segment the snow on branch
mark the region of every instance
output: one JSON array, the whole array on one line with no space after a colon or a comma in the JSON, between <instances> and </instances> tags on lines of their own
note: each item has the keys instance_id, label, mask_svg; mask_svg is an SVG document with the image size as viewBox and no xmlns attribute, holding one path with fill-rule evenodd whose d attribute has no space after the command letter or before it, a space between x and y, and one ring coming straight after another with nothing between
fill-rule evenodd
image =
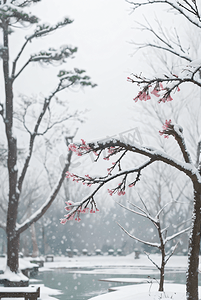
<instances>
[{"instance_id":1,"label":"snow on branch","mask_svg":"<svg viewBox=\"0 0 201 300\"><path fill-rule=\"evenodd\" d=\"M156 247L160 250L161 254L161 267L150 258L149 254L144 251L148 258L160 271L160 286L163 285L164 276L164 272L165 266L170 258L173 254L178 244L178 241L175 246L172 247L168 253L166 253L166 243L168 242L189 230L191 228L187 228L168 237L166 237L167 233L167 227L162 229L161 222L159 216L166 206L172 203L173 202L168 202L163 208L158 211L155 218L151 216L151 215L144 202L142 198L140 197L141 202L142 202L145 209L143 209L133 203L129 202L129 203L140 211L140 212L130 209L119 203L118 204L125 209L129 210L131 212L146 218L149 219L156 228L158 235L159 243L147 242L149 241L142 240L133 235L132 235L122 226L118 223L117 223L126 234L132 238L146 245L148 245L152 247Z\"/></svg>"},{"instance_id":2,"label":"snow on branch","mask_svg":"<svg viewBox=\"0 0 201 300\"><path fill-rule=\"evenodd\" d=\"M192 164L184 162L179 161L161 150L157 149L153 147L143 146L136 143L127 143L123 141L116 139L109 139L104 142L96 142L87 144L83 139L81 144L72 144L69 146L70 150L74 152L79 156L86 155L84 154L94 153L97 157L98 160L102 152L107 148L108 154L104 159L109 160L113 156L119 153L125 152L126 151L132 153L138 153L146 157L149 157L152 161L161 161L165 163L174 167L183 172L190 177L194 176L196 174L200 180L200 176L197 171L197 170ZM112 172L108 169L109 174ZM118 166L114 164L115 168ZM119 169L120 164L118 164Z\"/></svg>"},{"instance_id":3,"label":"snow on branch","mask_svg":"<svg viewBox=\"0 0 201 300\"><path fill-rule=\"evenodd\" d=\"M29 58L29 59L21 69L18 73L19 74L15 75L16 67L18 61L28 43L32 41L32 39L46 36L52 32L67 25L67 24L71 24L73 21L68 18L66 18L62 21L57 23L56 25L52 26L45 24L43 24L37 25L37 27L34 33L31 35L27 37L25 42L22 46L16 58L13 62L12 73L12 79L14 80L22 71L32 60L32 57ZM77 52L77 48L73 48L76 49ZM39 0L35 0L37 1ZM49 58L50 60L50 57ZM42 61L42 58L41 59Z\"/></svg>"},{"instance_id":4,"label":"snow on branch","mask_svg":"<svg viewBox=\"0 0 201 300\"><path fill-rule=\"evenodd\" d=\"M170 119L168 122L167 119L165 123L163 126L163 130L158 132L162 135L164 135L165 138L168 138L169 135L171 135L174 137L178 144L183 155L183 157L186 163L188 163L192 164L192 160L189 152L185 143L185 140L183 134L183 128L180 126L176 124L172 124Z\"/></svg>"},{"instance_id":5,"label":"snow on branch","mask_svg":"<svg viewBox=\"0 0 201 300\"><path fill-rule=\"evenodd\" d=\"M77 47L75 47L73 48L67 45L62 45L59 50L53 48L49 48L49 50L45 51L41 51L37 54L32 55L31 57L31 61L35 62L46 63L46 64L50 63L54 61L57 61L61 63L65 63L66 61L65 59L71 56L75 53L77 52Z\"/></svg>"},{"instance_id":6,"label":"snow on branch","mask_svg":"<svg viewBox=\"0 0 201 300\"><path fill-rule=\"evenodd\" d=\"M163 74L159 77L149 78L144 77L140 75L131 74L131 77L127 77L127 81L136 84L141 87L141 89L137 96L133 99L136 103L138 100L145 101L150 100L152 96L159 98L158 102L168 102L173 100L172 96L173 92L179 92L180 90L179 86L184 83L188 82L192 83L201 87L201 83L199 75L199 72L201 68L201 60L199 64L196 68L192 67L193 62L188 65L185 70L183 70L179 76L174 74Z\"/></svg>"},{"instance_id":7,"label":"snow on branch","mask_svg":"<svg viewBox=\"0 0 201 300\"><path fill-rule=\"evenodd\" d=\"M17 1L18 4L16 4L20 7L26 7L33 3L39 2L42 0L23 0L25 1L21 0L22 1L11 0L11 4L15 3L15 5Z\"/></svg>"},{"instance_id":8,"label":"snow on branch","mask_svg":"<svg viewBox=\"0 0 201 300\"><path fill-rule=\"evenodd\" d=\"M166 237L164 241L165 244L171 240L184 233L189 231L191 228L191 226L187 228L176 233L171 236Z\"/></svg>"},{"instance_id":9,"label":"snow on branch","mask_svg":"<svg viewBox=\"0 0 201 300\"><path fill-rule=\"evenodd\" d=\"M152 217L147 209L145 210L141 208L135 204L129 201L130 205L134 206L135 207L139 210L143 212L144 212L144 217L145 217L151 221L156 227L157 229L158 227L158 218L156 218ZM138 212L134 211L132 211L136 214L140 214Z\"/></svg>"},{"instance_id":10,"label":"snow on branch","mask_svg":"<svg viewBox=\"0 0 201 300\"><path fill-rule=\"evenodd\" d=\"M54 31L67 25L72 23L74 21L66 17L65 17L63 21L61 21L56 24L52 26L51 26L48 24L38 24L35 31L32 35L26 37L27 40L30 41L34 38L43 37Z\"/></svg>"},{"instance_id":11,"label":"snow on branch","mask_svg":"<svg viewBox=\"0 0 201 300\"><path fill-rule=\"evenodd\" d=\"M27 61L17 73L15 76L15 73L17 57L13 64L12 77L13 80L15 80L28 65L32 62L38 62L42 64L52 64L54 63L61 64L66 62L66 59L73 55L76 51L77 53L77 47L73 48L69 47L71 46L69 46L65 45L61 46L59 50L53 49L55 48L50 48L49 50L45 51L41 51L37 54L35 54L31 55L29 59Z\"/></svg>"},{"instance_id":12,"label":"snow on branch","mask_svg":"<svg viewBox=\"0 0 201 300\"><path fill-rule=\"evenodd\" d=\"M0 21L1 19L3 25L4 20L8 19L7 20L10 26L11 25L17 21L22 24L25 23L33 24L38 23L39 19L35 16L30 13L28 13L20 7L17 5L12 4L7 2L6 4L0 5ZM1 26L2 28L2 25Z\"/></svg>"},{"instance_id":13,"label":"snow on branch","mask_svg":"<svg viewBox=\"0 0 201 300\"><path fill-rule=\"evenodd\" d=\"M131 212L141 216L147 218L147 215L139 212L135 210L131 209L130 208L125 206L122 204L118 202L117 203L118 205L127 210ZM142 211L143 211L141 208L136 205L134 205L136 208ZM129 203L131 204L130 201Z\"/></svg>"},{"instance_id":14,"label":"snow on branch","mask_svg":"<svg viewBox=\"0 0 201 300\"><path fill-rule=\"evenodd\" d=\"M137 241L152 247L156 247L160 249L160 244L158 243L148 242L144 240L142 240L133 235L132 235L123 227L117 222L117 223L120 227L127 235L136 240L137 240Z\"/></svg>"},{"instance_id":15,"label":"snow on branch","mask_svg":"<svg viewBox=\"0 0 201 300\"><path fill-rule=\"evenodd\" d=\"M33 3L39 2L42 0L5 0L7 1L3 0L0 0L0 6L3 5L4 5L5 1L7 5L10 4L12 4L18 7L26 7Z\"/></svg>"},{"instance_id":16,"label":"snow on branch","mask_svg":"<svg viewBox=\"0 0 201 300\"><path fill-rule=\"evenodd\" d=\"M75 85L79 84L81 86L89 86L92 88L96 87L98 85L93 83L92 83L89 76L84 73L87 71L80 69L76 68L75 67L73 71L60 70L59 74L57 75L60 80L61 84L61 85L63 88L67 87L65 86L71 84Z\"/></svg>"},{"instance_id":17,"label":"snow on branch","mask_svg":"<svg viewBox=\"0 0 201 300\"><path fill-rule=\"evenodd\" d=\"M69 172L65 173L67 178L71 178L74 180L72 181L81 182L89 187L93 185L97 185L98 183L98 186L95 190L82 200L79 202L73 205L69 206L68 202L67 204L67 208L64 208L69 211L67 215L64 215L65 219L61 219L61 223L64 224L69 220L73 220L75 217L75 220L80 221L80 213L85 213L89 212L88 206L91 206L90 212L95 214L95 211L98 211L94 197L101 188L107 183L119 177L123 177L117 187L112 189L108 189L108 193L112 196L115 192L116 193L120 196L125 194L126 185L131 186L128 182L127 184L127 178L128 174L131 174L137 172L137 173L152 163L153 161L149 159L149 160L139 166L129 170L119 172L119 173L112 175L109 172L107 176L103 177L92 178L88 174L83 177L74 174ZM133 185L135 183L132 183L132 187Z\"/></svg>"},{"instance_id":18,"label":"snow on branch","mask_svg":"<svg viewBox=\"0 0 201 300\"><path fill-rule=\"evenodd\" d=\"M61 219L61 223L65 224L67 220L75 218L80 221L79 215L82 210L87 208L88 204L92 206L92 208L96 205L94 197L99 190L101 188L107 183L116 179L116 178L120 178L121 180L115 188L109 189L108 190L110 196L116 193L120 196L125 194L126 188L135 186L140 179L141 171L156 161L161 161L176 168L184 173L191 178L195 177L201 181L200 175L194 165L190 163L190 159L183 162L177 160L160 150L153 148L139 145L135 143L130 144L114 139L109 139L102 142L96 142L87 144L83 139L81 144L70 144L68 149L80 156L91 153L95 154L96 158L95 161L99 160L104 150L107 150L107 155L102 159L108 160L116 155L116 161L112 163L111 167L107 169L107 174L102 177L92 177L88 174L84 176L80 176L73 173L67 172L66 176L76 182L80 182L89 187L93 185L98 185L98 187L88 196L79 202L79 204L73 207L68 215L65 216L65 219ZM148 158L149 159L135 167L128 170L122 170L122 161L128 152L133 153L138 153ZM128 182L129 175L136 173L136 178L132 182ZM147 217L147 213L145 210L141 210ZM182 136L178 133L179 138ZM174 134L177 134L176 130ZM156 222L155 218L153 221Z\"/></svg>"}]
</instances>

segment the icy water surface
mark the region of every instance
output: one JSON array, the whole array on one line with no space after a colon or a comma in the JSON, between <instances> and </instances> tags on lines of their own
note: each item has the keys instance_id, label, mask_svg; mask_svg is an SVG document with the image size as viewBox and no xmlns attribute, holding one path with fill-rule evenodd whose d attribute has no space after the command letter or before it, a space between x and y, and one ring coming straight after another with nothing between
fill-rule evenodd
<instances>
[{"instance_id":1,"label":"icy water surface","mask_svg":"<svg viewBox=\"0 0 201 300\"><path fill-rule=\"evenodd\" d=\"M142 283L145 279L150 282L153 282L159 278L159 274L155 269L139 268L134 268L129 268L121 269L117 268L107 269L106 268L90 269L83 268L77 269L54 269L51 271L47 271L39 273L34 279L37 279L46 286L55 289L59 290L63 293L54 297L61 300L68 300L72 299L81 300L86 300L94 296L102 294L107 292L110 287L125 285L127 285L130 283L122 283L99 281L100 279L113 278L134 278L137 284ZM165 280L176 283L185 283L185 271L178 271L171 269L173 270L167 270L166 273ZM201 285L201 279L200 282Z\"/></svg>"}]
</instances>

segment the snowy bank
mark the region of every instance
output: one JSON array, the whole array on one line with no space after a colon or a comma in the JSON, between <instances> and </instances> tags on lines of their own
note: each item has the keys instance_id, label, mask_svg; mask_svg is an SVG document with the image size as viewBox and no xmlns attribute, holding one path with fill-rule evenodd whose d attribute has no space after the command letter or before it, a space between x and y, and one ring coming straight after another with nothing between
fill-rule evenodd
<instances>
[{"instance_id":1,"label":"snowy bank","mask_svg":"<svg viewBox=\"0 0 201 300\"><path fill-rule=\"evenodd\" d=\"M40 268L40 271L57 268L97 268L110 267L114 266L116 271L114 272L116 273L118 267L124 268L129 267L150 267L157 270L147 257L145 254L141 254L139 259L134 259L135 254L133 253L126 256L75 256L71 258L67 257L55 257L53 262L45 262L44 268ZM185 271L187 267L187 256L172 256L166 265L166 269L171 268L177 268L182 269ZM161 257L160 254L154 254L149 256L158 264L160 264Z\"/></svg>"},{"instance_id":2,"label":"snowy bank","mask_svg":"<svg viewBox=\"0 0 201 300\"><path fill-rule=\"evenodd\" d=\"M111 288L110 289L111 292L98 296L89 299L92 300L134 300L132 299L139 300L156 300L160 299L173 300L184 300L186 299L185 292L185 285L175 284L166 284L165 287L165 292L158 292L158 284L154 283L155 284L148 284L132 285L119 287ZM201 287L199 291L200 293L201 291Z\"/></svg>"}]
</instances>

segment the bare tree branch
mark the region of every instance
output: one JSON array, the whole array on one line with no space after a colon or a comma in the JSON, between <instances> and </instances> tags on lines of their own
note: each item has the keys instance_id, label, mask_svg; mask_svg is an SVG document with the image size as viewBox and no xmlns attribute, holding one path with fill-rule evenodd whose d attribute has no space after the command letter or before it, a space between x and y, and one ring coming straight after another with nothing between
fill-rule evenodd
<instances>
[{"instance_id":1,"label":"bare tree branch","mask_svg":"<svg viewBox=\"0 0 201 300\"><path fill-rule=\"evenodd\" d=\"M168 236L165 240L164 242L165 244L171 240L188 231L191 229L191 225L190 227L183 229L185 230L181 230L181 231L176 233L171 236Z\"/></svg>"},{"instance_id":2,"label":"bare tree branch","mask_svg":"<svg viewBox=\"0 0 201 300\"><path fill-rule=\"evenodd\" d=\"M65 178L66 173L69 169L72 153L70 150L67 156L66 163L60 177L55 185L46 201L31 217L22 224L19 225L16 231L17 231L17 234L21 234L24 231L32 224L38 220L40 219L50 206L55 199Z\"/></svg>"},{"instance_id":3,"label":"bare tree branch","mask_svg":"<svg viewBox=\"0 0 201 300\"><path fill-rule=\"evenodd\" d=\"M160 249L160 244L158 243L151 243L140 239L132 235L123 227L117 222L117 223L119 226L127 235L136 240L139 242L140 242L149 246L155 247Z\"/></svg>"},{"instance_id":4,"label":"bare tree branch","mask_svg":"<svg viewBox=\"0 0 201 300\"><path fill-rule=\"evenodd\" d=\"M151 261L153 265L155 265L158 270L160 271L161 268L151 259L149 254L145 251L144 252L147 256L150 261Z\"/></svg>"},{"instance_id":5,"label":"bare tree branch","mask_svg":"<svg viewBox=\"0 0 201 300\"><path fill-rule=\"evenodd\" d=\"M182 4L181 1L167 0L150 0L143 2L135 2L127 0L125 1L133 5L133 10L134 10L140 7L151 4L163 4L168 5L172 8L177 12L178 12L182 15L191 23L197 27L201 28L200 16L199 15L197 11L197 7L195 7L191 6L190 8Z\"/></svg>"}]
</instances>

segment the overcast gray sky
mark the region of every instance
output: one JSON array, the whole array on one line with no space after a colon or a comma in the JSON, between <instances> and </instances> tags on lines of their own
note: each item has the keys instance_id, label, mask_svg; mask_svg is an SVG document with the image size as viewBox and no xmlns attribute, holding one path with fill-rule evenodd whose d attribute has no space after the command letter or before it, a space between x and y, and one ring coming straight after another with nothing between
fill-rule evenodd
<instances>
[{"instance_id":1,"label":"overcast gray sky","mask_svg":"<svg viewBox=\"0 0 201 300\"><path fill-rule=\"evenodd\" d=\"M133 47L129 42L135 38L134 24L134 18L136 18L136 14L130 14L130 5L123 0L44 0L30 9L37 13L43 21L53 24L60 20L66 15L75 20L74 23L60 30L46 38L40 39L35 43L30 43L27 53L33 49L46 49L50 46L58 47L59 45L68 44L78 47L78 52L75 56L75 59L71 60L66 64L65 68L70 69L76 67L85 69L87 73L98 86L94 89L87 88L83 91L75 92L66 91L65 96L71 106L83 109L91 110L86 114L87 120L85 124L81 125L77 137L78 139L83 138L88 140L102 138L107 135L118 134L118 132L135 127L135 105L132 99L136 94L137 88L126 80L130 73L140 69L140 63L132 54L134 51ZM55 76L57 73L58 68L52 69L52 67L42 67L35 64L31 66L26 70L21 78L16 83L15 89L16 93L21 92L28 94L35 94L40 93L47 95L56 85ZM20 45L20 39L18 36L18 40L13 40L14 45ZM30 29L24 32L29 33ZM42 79L38 80L42 74Z\"/></svg>"}]
</instances>

